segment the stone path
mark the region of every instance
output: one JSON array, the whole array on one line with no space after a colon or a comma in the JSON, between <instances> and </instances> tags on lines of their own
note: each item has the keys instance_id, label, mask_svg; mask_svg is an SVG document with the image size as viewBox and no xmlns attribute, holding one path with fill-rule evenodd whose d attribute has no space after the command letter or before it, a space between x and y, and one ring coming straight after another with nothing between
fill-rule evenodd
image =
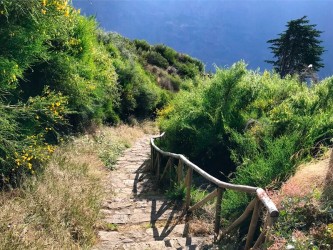
<instances>
[{"instance_id":1,"label":"stone path","mask_svg":"<svg viewBox=\"0 0 333 250\"><path fill-rule=\"evenodd\" d=\"M108 196L103 206L103 212L105 216L102 228L99 232L100 241L93 249L135 249L139 250L152 249L210 249L209 245L212 241L212 237L191 237L189 233L188 224L184 223L184 219L181 215L181 207L167 200L165 196L159 192L153 176L146 170L149 165L149 156L150 152L149 137L148 135L136 142L133 147L125 151L123 156L118 161L114 171L110 172L105 184Z\"/></svg>"}]
</instances>

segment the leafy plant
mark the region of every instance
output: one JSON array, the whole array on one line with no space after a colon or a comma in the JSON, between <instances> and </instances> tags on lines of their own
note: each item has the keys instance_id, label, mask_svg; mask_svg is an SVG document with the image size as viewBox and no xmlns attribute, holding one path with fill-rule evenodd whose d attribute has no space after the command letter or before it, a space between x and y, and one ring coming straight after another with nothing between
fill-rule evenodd
<instances>
[{"instance_id":1,"label":"leafy plant","mask_svg":"<svg viewBox=\"0 0 333 250\"><path fill-rule=\"evenodd\" d=\"M333 244L331 230L333 217L331 205L324 203L320 205L313 201L313 197L288 197L282 201L279 220L272 231L273 239L281 241L284 239L284 245L289 245L294 247L297 249L330 249L332 242Z\"/></svg>"},{"instance_id":2,"label":"leafy plant","mask_svg":"<svg viewBox=\"0 0 333 250\"><path fill-rule=\"evenodd\" d=\"M149 64L152 64L162 68L167 68L169 65L168 61L160 54L154 51L147 52L146 59Z\"/></svg>"},{"instance_id":3,"label":"leafy plant","mask_svg":"<svg viewBox=\"0 0 333 250\"><path fill-rule=\"evenodd\" d=\"M210 173L223 180L230 181L229 176L233 183L264 187L272 187L271 182L276 187L292 173L296 164L310 156L316 155L321 152L321 147L328 144L330 139L333 135L333 123L330 115L332 108L332 78L327 78L317 85L310 88L299 82L297 78L289 77L282 79L276 74L268 72L260 73L246 70L246 65L240 61L228 69L218 69L213 77L195 88L188 91L181 91L167 107L159 112L159 121L161 130L166 132L166 136L161 142L161 146L172 152L182 153ZM239 213L251 198L241 193L227 191L224 197L223 206L223 212L227 214Z\"/></svg>"},{"instance_id":4,"label":"leafy plant","mask_svg":"<svg viewBox=\"0 0 333 250\"><path fill-rule=\"evenodd\" d=\"M166 195L169 199L179 201L179 200L182 201L185 197L186 193L186 189L185 185L176 185L175 183L175 185L166 191Z\"/></svg>"}]
</instances>

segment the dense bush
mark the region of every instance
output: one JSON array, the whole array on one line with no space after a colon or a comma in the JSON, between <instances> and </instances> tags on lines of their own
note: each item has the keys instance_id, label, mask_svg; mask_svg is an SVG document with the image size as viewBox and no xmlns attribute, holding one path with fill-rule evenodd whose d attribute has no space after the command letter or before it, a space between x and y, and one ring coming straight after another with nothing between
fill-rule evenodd
<instances>
[{"instance_id":1,"label":"dense bush","mask_svg":"<svg viewBox=\"0 0 333 250\"><path fill-rule=\"evenodd\" d=\"M146 71L140 63L135 47L143 47L147 45L146 41L136 40L133 42L129 41L129 40L114 33L101 33L99 35L99 40L105 44L113 58L112 63L116 71L118 78L120 97L120 105L118 112L122 119L126 120L129 117L134 116L141 118L154 115L156 109L161 107L169 100L167 92L160 89L152 76Z\"/></svg>"},{"instance_id":2,"label":"dense bush","mask_svg":"<svg viewBox=\"0 0 333 250\"><path fill-rule=\"evenodd\" d=\"M178 54L178 62L181 62L189 66L191 65L192 67L196 68L197 71L201 73L204 72L204 64L200 61L189 56L190 55L182 54Z\"/></svg>"},{"instance_id":3,"label":"dense bush","mask_svg":"<svg viewBox=\"0 0 333 250\"><path fill-rule=\"evenodd\" d=\"M133 115L142 118L151 116L169 100L170 96L165 90L161 90L152 76L140 64L137 50L146 51L151 47L147 42L139 40L132 42L116 34L106 34L98 29L95 19L81 16L79 12L72 7L69 0L37 0L17 1L5 0L0 2L0 41L1 45L0 58L0 142L0 186L18 183L23 174L33 174L52 152L64 133L82 131L95 124L108 123L118 123L121 117L124 120ZM167 60L158 54L167 65Z\"/></svg>"},{"instance_id":4,"label":"dense bush","mask_svg":"<svg viewBox=\"0 0 333 250\"><path fill-rule=\"evenodd\" d=\"M58 3L54 1L45 2L41 1L5 1L0 2L0 41L1 45L0 58L1 71L0 76L0 128L1 132L0 137L1 144L0 153L0 187L12 183L18 183L21 174L33 174L40 165L54 150L53 144L59 140L59 128L66 124L66 117L69 113L68 106L69 98L56 90L38 82L42 79L30 78L31 72L44 62L51 61L56 39L55 38L60 26L66 29L72 26L73 22L68 16L76 17L78 13L66 4L67 2ZM33 94L27 95L28 90Z\"/></svg>"},{"instance_id":5,"label":"dense bush","mask_svg":"<svg viewBox=\"0 0 333 250\"><path fill-rule=\"evenodd\" d=\"M149 51L151 47L148 43L147 41L143 40L138 40L136 39L133 41L135 46L137 50L145 51Z\"/></svg>"},{"instance_id":6,"label":"dense bush","mask_svg":"<svg viewBox=\"0 0 333 250\"><path fill-rule=\"evenodd\" d=\"M146 56L145 56L148 63L166 69L169 65L168 61L159 53L154 51L151 51L147 53Z\"/></svg>"},{"instance_id":7,"label":"dense bush","mask_svg":"<svg viewBox=\"0 0 333 250\"><path fill-rule=\"evenodd\" d=\"M178 53L176 51L171 48L164 45L162 45L158 44L160 45L155 45L154 48L156 52L161 54L169 63L169 64L173 65L176 61Z\"/></svg>"},{"instance_id":8,"label":"dense bush","mask_svg":"<svg viewBox=\"0 0 333 250\"><path fill-rule=\"evenodd\" d=\"M267 72L261 74L246 70L244 63L237 63L229 69L218 69L214 77L192 91L183 91L172 101L170 105L160 112L160 126L167 134L164 146L173 151L183 153L210 172L222 179L234 171L232 182L234 183L265 187L275 181L277 185L288 176L294 169L295 164L306 157L320 152L320 147L328 143L333 134L333 121L330 115L333 109L333 78L324 79L320 84L309 87L293 78L280 79L278 75ZM247 202L248 196L234 192L226 192L223 206L224 212L229 213L237 211Z\"/></svg>"},{"instance_id":9,"label":"dense bush","mask_svg":"<svg viewBox=\"0 0 333 250\"><path fill-rule=\"evenodd\" d=\"M133 52L137 55L137 60L144 68L152 73L155 77L155 79L162 88L177 92L184 87L181 81L184 81L189 79L193 80L204 73L204 64L200 61L189 56L188 55L179 53L167 46L162 44L151 46L143 40L135 40L132 42L128 41L126 42L127 48ZM188 86L184 86L185 89Z\"/></svg>"}]
</instances>

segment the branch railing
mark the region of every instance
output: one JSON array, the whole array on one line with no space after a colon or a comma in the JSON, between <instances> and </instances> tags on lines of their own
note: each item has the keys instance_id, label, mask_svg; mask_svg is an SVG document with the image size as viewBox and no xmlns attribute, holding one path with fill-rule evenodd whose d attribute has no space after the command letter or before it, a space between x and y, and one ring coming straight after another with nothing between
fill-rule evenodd
<instances>
[{"instance_id":1,"label":"branch railing","mask_svg":"<svg viewBox=\"0 0 333 250\"><path fill-rule=\"evenodd\" d=\"M162 180L169 171L174 167L178 184L184 183L186 188L185 204L184 208L186 213L190 213L199 208L216 197L215 210L214 237L214 241L219 241L222 237L236 229L242 225L248 217L252 215L246 239L245 248L243 249L250 249L252 244L252 249L256 249L265 242L267 234L269 230L278 218L279 213L275 205L262 188L243 185L237 185L224 182L212 176L190 161L183 155L163 151L155 145L155 139L159 139L163 137L164 133L150 139L151 149L151 161L150 166L151 170L155 171L158 180ZM253 194L255 195L254 199L250 202L240 217L232 223L227 228L221 229L221 206L223 194L226 189ZM210 182L216 185L216 189L194 205L190 206L191 196L191 191L193 172L194 171ZM263 208L267 211L266 213L264 225L259 236L254 241L254 237L262 208ZM162 164L162 158L168 158L164 167ZM178 159L178 165L173 164ZM184 170L185 169L186 174L184 177Z\"/></svg>"}]
</instances>

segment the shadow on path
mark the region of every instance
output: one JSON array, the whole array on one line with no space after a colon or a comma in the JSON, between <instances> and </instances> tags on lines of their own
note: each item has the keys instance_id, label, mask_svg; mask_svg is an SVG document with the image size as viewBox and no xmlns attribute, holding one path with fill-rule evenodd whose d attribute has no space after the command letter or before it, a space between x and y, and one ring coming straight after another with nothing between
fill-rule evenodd
<instances>
[{"instance_id":1,"label":"shadow on path","mask_svg":"<svg viewBox=\"0 0 333 250\"><path fill-rule=\"evenodd\" d=\"M151 203L150 226L153 231L153 236L155 240L163 240L170 235L177 225L181 224L185 222L185 225L182 233L182 237L186 237L186 244L188 247L192 243L191 237L187 237L189 230L189 217L184 215L182 208L182 204L173 202L168 200L165 196L158 191L158 184L156 181L156 177L149 172L150 160L148 159L137 169L133 185L133 193L136 200L147 200ZM159 227L160 226L158 220L163 221L163 228ZM168 239L166 239L166 246L171 243L168 243Z\"/></svg>"}]
</instances>

